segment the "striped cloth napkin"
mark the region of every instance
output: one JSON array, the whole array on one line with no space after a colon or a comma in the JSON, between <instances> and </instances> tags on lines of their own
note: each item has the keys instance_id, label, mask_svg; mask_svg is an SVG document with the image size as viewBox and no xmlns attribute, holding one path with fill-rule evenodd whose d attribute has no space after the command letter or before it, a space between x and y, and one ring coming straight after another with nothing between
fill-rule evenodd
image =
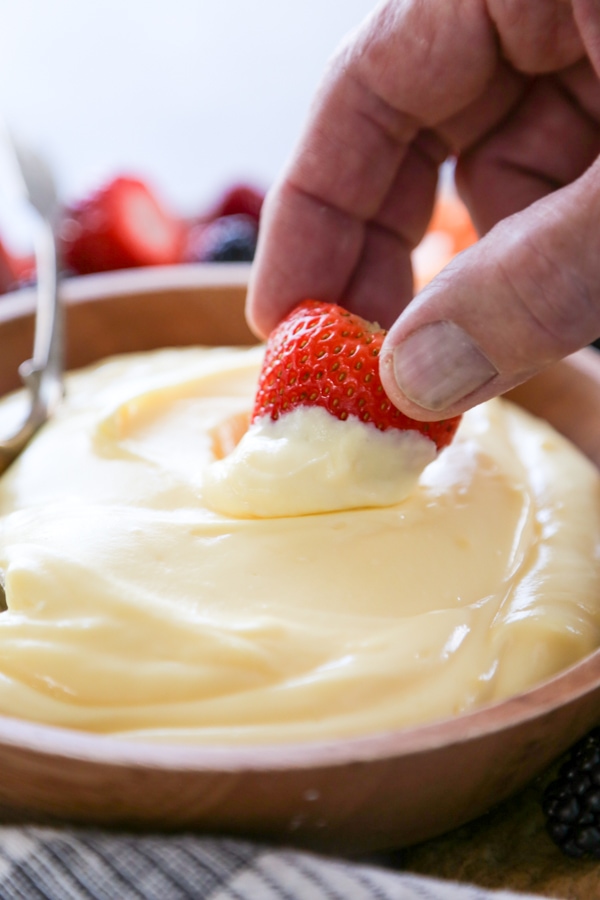
<instances>
[{"instance_id":1,"label":"striped cloth napkin","mask_svg":"<svg viewBox=\"0 0 600 900\"><path fill-rule=\"evenodd\" d=\"M375 866L322 857L313 854L237 840L191 835L146 835L106 832L98 830L0 826L0 900L127 900L518 900L533 900L532 895L486 890L473 886L435 880Z\"/></svg>"}]
</instances>

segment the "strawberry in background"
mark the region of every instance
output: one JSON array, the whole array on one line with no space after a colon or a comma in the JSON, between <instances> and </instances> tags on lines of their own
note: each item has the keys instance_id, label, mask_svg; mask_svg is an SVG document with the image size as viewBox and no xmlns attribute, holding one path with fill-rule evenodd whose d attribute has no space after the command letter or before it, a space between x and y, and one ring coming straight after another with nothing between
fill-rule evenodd
<instances>
[{"instance_id":1,"label":"strawberry in background","mask_svg":"<svg viewBox=\"0 0 600 900\"><path fill-rule=\"evenodd\" d=\"M0 292L3 293L10 290L14 285L16 280L11 257L1 242L0 244Z\"/></svg>"},{"instance_id":2,"label":"strawberry in background","mask_svg":"<svg viewBox=\"0 0 600 900\"><path fill-rule=\"evenodd\" d=\"M5 293L16 289L21 285L31 282L35 276L35 265L33 256L29 255L25 256L18 256L10 252L4 244L0 241L0 293Z\"/></svg>"},{"instance_id":3,"label":"strawberry in background","mask_svg":"<svg viewBox=\"0 0 600 900\"><path fill-rule=\"evenodd\" d=\"M215 220L221 217L236 215L243 215L255 220L257 227L266 193L260 189L250 184L240 182L229 187L221 194L203 218L207 221Z\"/></svg>"},{"instance_id":4,"label":"strawberry in background","mask_svg":"<svg viewBox=\"0 0 600 900\"><path fill-rule=\"evenodd\" d=\"M150 187L141 180L120 175L80 202L66 209L61 234L62 259L66 268L77 274L83 274L144 266L177 264L182 261L187 229L181 220L166 210Z\"/></svg>"}]
</instances>

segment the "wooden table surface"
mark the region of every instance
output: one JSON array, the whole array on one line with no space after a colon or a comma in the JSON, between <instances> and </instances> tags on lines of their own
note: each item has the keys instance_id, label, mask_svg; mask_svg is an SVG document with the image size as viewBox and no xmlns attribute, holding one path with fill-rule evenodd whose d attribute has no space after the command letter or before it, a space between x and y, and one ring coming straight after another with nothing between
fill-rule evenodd
<instances>
[{"instance_id":1,"label":"wooden table surface","mask_svg":"<svg viewBox=\"0 0 600 900\"><path fill-rule=\"evenodd\" d=\"M487 815L447 835L400 852L391 861L403 869L420 874L475 884L485 888L511 890L565 900L597 900L600 896L600 860L576 860L563 855L547 835L540 801L545 786L555 775L558 763L515 797L493 810Z\"/></svg>"}]
</instances>

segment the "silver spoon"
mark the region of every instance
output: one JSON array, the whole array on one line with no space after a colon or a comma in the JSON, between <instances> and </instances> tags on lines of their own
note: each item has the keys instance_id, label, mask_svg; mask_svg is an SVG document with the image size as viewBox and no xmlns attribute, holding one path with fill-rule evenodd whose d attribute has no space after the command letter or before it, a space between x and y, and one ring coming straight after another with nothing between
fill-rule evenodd
<instances>
[{"instance_id":1,"label":"silver spoon","mask_svg":"<svg viewBox=\"0 0 600 900\"><path fill-rule=\"evenodd\" d=\"M29 410L23 422L15 434L0 441L0 475L22 451L32 437L54 412L63 395L63 312L59 301L57 249L55 231L58 209L58 200L53 177L45 163L28 149L14 142L5 126L0 120L0 171L7 189L17 194L19 200L29 203L36 212L34 242L37 282L37 296L33 356L19 366L19 373L29 393Z\"/></svg>"},{"instance_id":2,"label":"silver spoon","mask_svg":"<svg viewBox=\"0 0 600 900\"><path fill-rule=\"evenodd\" d=\"M29 409L20 427L12 436L0 441L0 475L22 451L33 436L54 412L63 395L64 343L63 311L59 300L57 247L55 231L58 209L58 200L53 177L44 162L30 151L14 142L0 119L0 174L5 189L17 202L28 203L36 212L34 231L34 246L37 280L33 357L20 365L19 373L29 394ZM0 613L7 609L4 571L0 570Z\"/></svg>"}]
</instances>

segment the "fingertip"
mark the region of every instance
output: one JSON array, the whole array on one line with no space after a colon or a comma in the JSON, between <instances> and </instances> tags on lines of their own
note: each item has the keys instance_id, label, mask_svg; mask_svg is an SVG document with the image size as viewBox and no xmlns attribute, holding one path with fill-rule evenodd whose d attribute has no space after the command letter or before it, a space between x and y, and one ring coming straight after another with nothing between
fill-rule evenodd
<instances>
[{"instance_id":1,"label":"fingertip","mask_svg":"<svg viewBox=\"0 0 600 900\"><path fill-rule=\"evenodd\" d=\"M279 323L294 307L298 303L306 298L302 295L295 297L287 293L278 287L275 274L275 284L270 276L274 268L264 264L261 268L253 267L248 286L245 308L245 315L248 326L259 339L265 340Z\"/></svg>"},{"instance_id":2,"label":"fingertip","mask_svg":"<svg viewBox=\"0 0 600 900\"><path fill-rule=\"evenodd\" d=\"M474 397L498 376L498 370L470 335L454 322L443 320L424 325L409 333L398 341L392 331L384 343L381 356L381 375L383 386L392 402L415 419L437 419L452 415L470 405L467 398Z\"/></svg>"},{"instance_id":3,"label":"fingertip","mask_svg":"<svg viewBox=\"0 0 600 900\"><path fill-rule=\"evenodd\" d=\"M269 320L262 305L257 300L257 295L253 283L253 279L251 275L248 287L245 304L245 315L246 321L250 329L259 340L265 340L272 329L269 325Z\"/></svg>"}]
</instances>

